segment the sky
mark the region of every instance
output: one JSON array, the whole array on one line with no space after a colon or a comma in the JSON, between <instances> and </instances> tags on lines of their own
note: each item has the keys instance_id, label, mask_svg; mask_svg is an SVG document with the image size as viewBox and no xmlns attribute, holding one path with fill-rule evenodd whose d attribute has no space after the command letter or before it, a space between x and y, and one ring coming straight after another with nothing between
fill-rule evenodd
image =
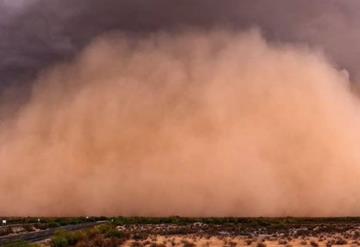
<instances>
[{"instance_id":1,"label":"sky","mask_svg":"<svg viewBox=\"0 0 360 247\"><path fill-rule=\"evenodd\" d=\"M359 174L360 106L358 91L360 80L360 30L360 2L356 0L226 0L77 0L76 4L71 0L0 0L0 215L25 216L114 215L169 216L358 216L360 212Z\"/></svg>"},{"instance_id":2,"label":"sky","mask_svg":"<svg viewBox=\"0 0 360 247\"><path fill-rule=\"evenodd\" d=\"M21 0L11 1L1 0L0 5L0 54L2 58L0 65L0 72L1 84L7 86L16 83L28 84L25 79L34 77L41 69L59 61L65 60L72 57L77 53L94 38L100 34L115 30L140 34L161 30L173 31L180 28L208 28L225 25L237 29L243 29L254 26L259 27L268 39L284 42L298 42L325 50L327 55L340 67L348 69L354 78L358 78L357 65L359 61L360 48L355 45L360 41L358 29L360 3L355 0L323 0L309 1L295 0L291 1L281 0L268 1L264 0L225 1L207 0L191 0L177 1L155 0L150 1L142 0L89 0L80 0L75 4L69 0Z\"/></svg>"}]
</instances>

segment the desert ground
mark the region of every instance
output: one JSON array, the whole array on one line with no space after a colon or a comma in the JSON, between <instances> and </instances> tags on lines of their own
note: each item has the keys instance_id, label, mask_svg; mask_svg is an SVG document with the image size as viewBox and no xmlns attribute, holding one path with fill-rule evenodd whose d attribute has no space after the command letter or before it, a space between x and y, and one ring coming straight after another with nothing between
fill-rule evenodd
<instances>
[{"instance_id":1,"label":"desert ground","mask_svg":"<svg viewBox=\"0 0 360 247\"><path fill-rule=\"evenodd\" d=\"M75 246L80 247L91 246L95 247L136 246L188 246L247 246L260 247L283 246L309 246L313 247L322 246L360 246L360 218L354 218L182 218L178 217L160 218L149 218L135 217L129 218L119 217L115 218L95 217L85 217L81 218L43 218L7 220L7 224L0 227L0 246L13 247L41 246L46 247L60 247Z\"/></svg>"}]
</instances>

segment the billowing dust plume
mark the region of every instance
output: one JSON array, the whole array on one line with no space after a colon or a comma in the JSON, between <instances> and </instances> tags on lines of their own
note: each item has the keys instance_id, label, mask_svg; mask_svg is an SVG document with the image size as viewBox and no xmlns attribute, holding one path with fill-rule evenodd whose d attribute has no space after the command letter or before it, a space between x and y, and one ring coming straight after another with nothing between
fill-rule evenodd
<instances>
[{"instance_id":1,"label":"billowing dust plume","mask_svg":"<svg viewBox=\"0 0 360 247\"><path fill-rule=\"evenodd\" d=\"M336 69L318 52L299 46L267 43L257 31L238 33L223 31L199 32L193 31L174 34L157 33L143 39L132 39L118 33L99 38L72 63L60 65L42 74L35 85L30 101L17 113L3 115L0 130L0 215L130 215L163 216L173 215L190 216L315 216L360 215L360 151L360 119L359 100L351 93L347 73Z\"/></svg>"}]
</instances>

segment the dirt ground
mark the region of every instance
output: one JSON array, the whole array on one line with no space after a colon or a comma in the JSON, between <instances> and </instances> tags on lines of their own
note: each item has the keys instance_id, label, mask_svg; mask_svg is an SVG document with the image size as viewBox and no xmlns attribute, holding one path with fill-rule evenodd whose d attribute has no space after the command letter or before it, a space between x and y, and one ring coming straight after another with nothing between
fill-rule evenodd
<instances>
[{"instance_id":1,"label":"dirt ground","mask_svg":"<svg viewBox=\"0 0 360 247\"><path fill-rule=\"evenodd\" d=\"M186 226L166 225L147 225L125 226L118 226L117 230L132 233L133 238L125 242L124 246L198 246L246 246L261 247L284 246L289 247L294 246L309 246L313 247L322 246L360 246L360 226L357 224L324 224L307 226L289 226L278 230L270 228L244 228L238 225L208 225L199 223Z\"/></svg>"}]
</instances>

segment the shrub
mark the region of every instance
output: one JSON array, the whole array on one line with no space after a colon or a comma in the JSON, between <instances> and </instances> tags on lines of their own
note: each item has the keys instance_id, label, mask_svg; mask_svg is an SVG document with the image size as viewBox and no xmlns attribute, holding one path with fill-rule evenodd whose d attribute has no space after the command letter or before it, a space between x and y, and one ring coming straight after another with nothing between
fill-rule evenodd
<instances>
[{"instance_id":1,"label":"shrub","mask_svg":"<svg viewBox=\"0 0 360 247\"><path fill-rule=\"evenodd\" d=\"M138 232L140 233L135 233L132 237L132 239L137 240L144 240L148 238L148 234L143 232Z\"/></svg>"},{"instance_id":2,"label":"shrub","mask_svg":"<svg viewBox=\"0 0 360 247\"><path fill-rule=\"evenodd\" d=\"M53 237L51 241L51 246L56 247L65 247L69 246L69 243L65 236L59 235L57 235Z\"/></svg>"},{"instance_id":3,"label":"shrub","mask_svg":"<svg viewBox=\"0 0 360 247\"><path fill-rule=\"evenodd\" d=\"M51 241L51 245L54 247L66 247L72 245L74 245L81 240L85 238L86 238L86 234L80 231L73 232L61 231L57 231Z\"/></svg>"},{"instance_id":4,"label":"shrub","mask_svg":"<svg viewBox=\"0 0 360 247\"><path fill-rule=\"evenodd\" d=\"M8 235L13 233L12 228L10 227L6 227L1 229L0 230L0 236Z\"/></svg>"},{"instance_id":5,"label":"shrub","mask_svg":"<svg viewBox=\"0 0 360 247\"><path fill-rule=\"evenodd\" d=\"M27 225L29 224L23 226L25 231L30 232L34 231L34 229L33 225Z\"/></svg>"},{"instance_id":6,"label":"shrub","mask_svg":"<svg viewBox=\"0 0 360 247\"><path fill-rule=\"evenodd\" d=\"M246 245L251 245L253 241L252 239L248 239L245 241Z\"/></svg>"},{"instance_id":7,"label":"shrub","mask_svg":"<svg viewBox=\"0 0 360 247\"><path fill-rule=\"evenodd\" d=\"M341 238L340 238L336 240L335 244L338 245L346 245L347 243L347 241Z\"/></svg>"},{"instance_id":8,"label":"shrub","mask_svg":"<svg viewBox=\"0 0 360 247\"><path fill-rule=\"evenodd\" d=\"M16 241L18 242L9 243L2 246L5 247L38 247L38 245L34 244L30 244L24 241Z\"/></svg>"},{"instance_id":9,"label":"shrub","mask_svg":"<svg viewBox=\"0 0 360 247\"><path fill-rule=\"evenodd\" d=\"M286 245L287 243L287 241L283 239L280 239L278 242L279 245Z\"/></svg>"},{"instance_id":10,"label":"shrub","mask_svg":"<svg viewBox=\"0 0 360 247\"><path fill-rule=\"evenodd\" d=\"M182 240L183 247L194 247L197 246L193 243L185 239Z\"/></svg>"},{"instance_id":11,"label":"shrub","mask_svg":"<svg viewBox=\"0 0 360 247\"><path fill-rule=\"evenodd\" d=\"M56 222L52 222L54 221L50 222L47 224L47 227L52 228L60 227L62 225L60 223Z\"/></svg>"},{"instance_id":12,"label":"shrub","mask_svg":"<svg viewBox=\"0 0 360 247\"><path fill-rule=\"evenodd\" d=\"M95 229L96 229L98 233L104 234L114 229L114 226L108 224L104 224L102 225L96 226Z\"/></svg>"},{"instance_id":13,"label":"shrub","mask_svg":"<svg viewBox=\"0 0 360 247\"><path fill-rule=\"evenodd\" d=\"M317 242L313 241L311 241L310 244L312 247L318 247L319 245Z\"/></svg>"},{"instance_id":14,"label":"shrub","mask_svg":"<svg viewBox=\"0 0 360 247\"><path fill-rule=\"evenodd\" d=\"M266 247L266 244L262 242L258 243L257 242L257 247Z\"/></svg>"},{"instance_id":15,"label":"shrub","mask_svg":"<svg viewBox=\"0 0 360 247\"><path fill-rule=\"evenodd\" d=\"M105 237L110 238L117 238L122 239L127 237L125 233L121 232L114 228L111 228L113 229L109 229L105 234Z\"/></svg>"}]
</instances>

